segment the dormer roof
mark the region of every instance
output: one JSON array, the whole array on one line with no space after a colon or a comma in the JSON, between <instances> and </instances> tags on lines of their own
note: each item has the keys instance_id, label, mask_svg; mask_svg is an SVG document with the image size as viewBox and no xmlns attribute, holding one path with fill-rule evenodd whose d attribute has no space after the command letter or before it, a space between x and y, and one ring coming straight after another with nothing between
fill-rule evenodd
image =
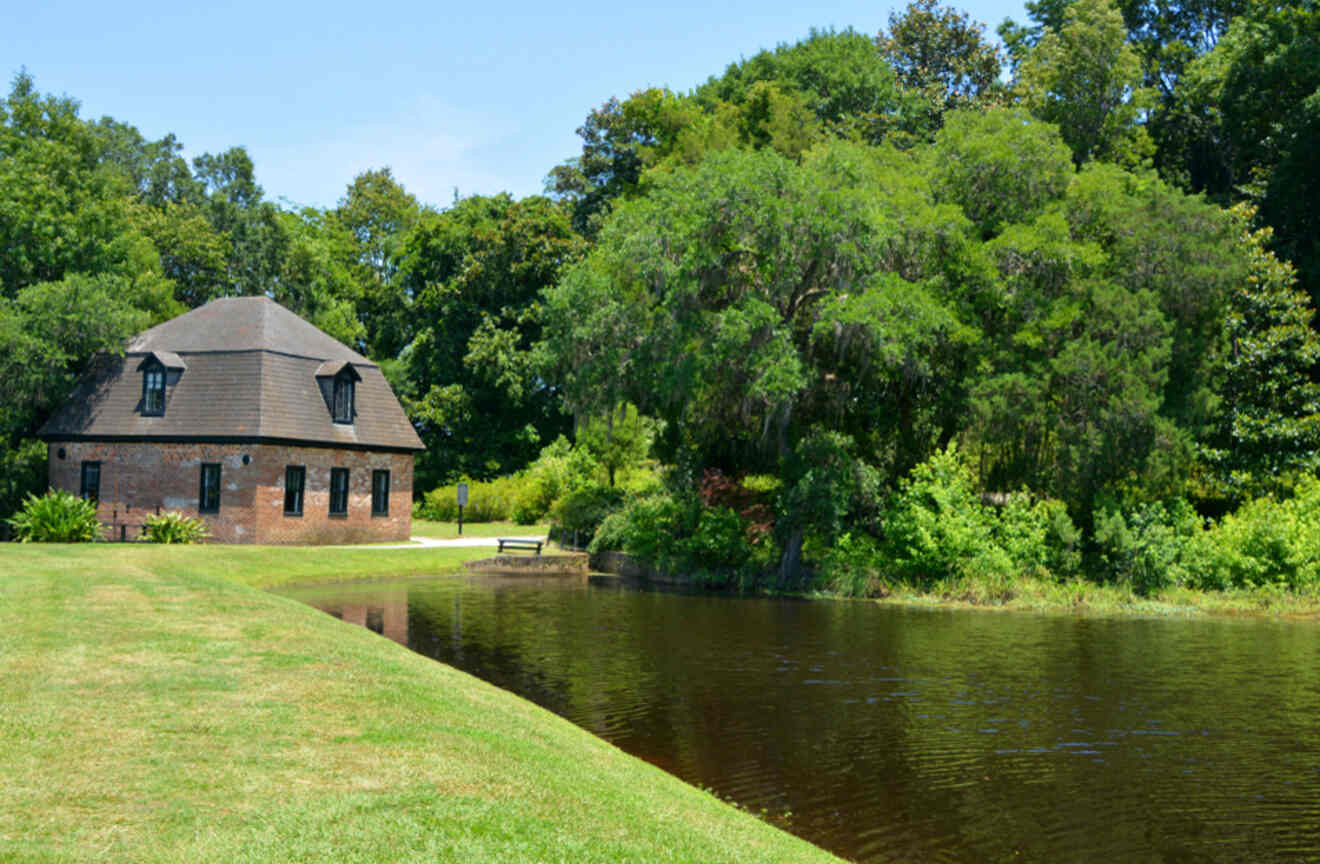
<instances>
[{"instance_id":1,"label":"dormer roof","mask_svg":"<svg viewBox=\"0 0 1320 864\"><path fill-rule=\"evenodd\" d=\"M187 366L178 354L168 351L159 350L147 353L137 367L137 371L140 371L154 362L159 364L168 370L177 371L186 370Z\"/></svg>"}]
</instances>

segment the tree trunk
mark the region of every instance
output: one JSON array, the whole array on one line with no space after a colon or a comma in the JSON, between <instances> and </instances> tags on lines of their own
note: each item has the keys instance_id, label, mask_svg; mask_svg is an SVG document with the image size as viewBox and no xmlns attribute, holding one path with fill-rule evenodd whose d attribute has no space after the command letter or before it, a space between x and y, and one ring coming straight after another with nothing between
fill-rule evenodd
<instances>
[{"instance_id":1,"label":"tree trunk","mask_svg":"<svg viewBox=\"0 0 1320 864\"><path fill-rule=\"evenodd\" d=\"M786 544L781 564L777 588L782 589L795 582L800 578L801 570L801 554L803 542L803 530L798 526L792 532Z\"/></svg>"}]
</instances>

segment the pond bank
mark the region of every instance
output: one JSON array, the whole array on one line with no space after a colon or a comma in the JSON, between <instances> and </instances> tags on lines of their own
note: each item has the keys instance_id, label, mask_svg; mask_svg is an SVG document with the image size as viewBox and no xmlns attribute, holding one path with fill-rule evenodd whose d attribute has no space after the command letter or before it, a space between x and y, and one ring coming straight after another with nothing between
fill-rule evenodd
<instances>
[{"instance_id":1,"label":"pond bank","mask_svg":"<svg viewBox=\"0 0 1320 864\"><path fill-rule=\"evenodd\" d=\"M832 861L837 859L645 764L524 700L293 601L247 587L451 570L482 550L397 550L386 556L363 550L108 547L98 546L0 546L0 767L0 860L186 860L525 861Z\"/></svg>"},{"instance_id":2,"label":"pond bank","mask_svg":"<svg viewBox=\"0 0 1320 864\"><path fill-rule=\"evenodd\" d=\"M1153 616L1157 617L1198 616L1320 618L1320 590L1293 592L1269 586L1248 590L1209 592L1180 587L1167 588L1144 597L1126 587L1079 581L1058 583L1021 577L1008 582L969 579L936 583L925 589L896 585L875 596L860 598L826 591L778 592L785 595L822 599L861 599L875 603L908 606L1107 616ZM661 589L689 589L700 587L690 578L661 571L626 553L608 552L592 555L592 570Z\"/></svg>"}]
</instances>

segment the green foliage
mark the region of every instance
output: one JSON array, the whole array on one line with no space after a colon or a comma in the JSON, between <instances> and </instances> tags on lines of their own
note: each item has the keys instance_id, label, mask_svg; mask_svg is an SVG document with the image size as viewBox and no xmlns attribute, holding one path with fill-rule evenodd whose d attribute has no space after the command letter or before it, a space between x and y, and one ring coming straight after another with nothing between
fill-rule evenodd
<instances>
[{"instance_id":1,"label":"green foliage","mask_svg":"<svg viewBox=\"0 0 1320 864\"><path fill-rule=\"evenodd\" d=\"M14 447L0 447L0 519L7 518L19 510L26 498L46 488L48 476L47 468L48 450L46 445L38 440L29 439L21 441Z\"/></svg>"},{"instance_id":2,"label":"green foliage","mask_svg":"<svg viewBox=\"0 0 1320 864\"><path fill-rule=\"evenodd\" d=\"M394 359L415 335L417 329L410 313L411 296L397 275L405 239L420 217L422 209L415 197L404 190L388 167L359 174L348 186L337 207L327 215L326 223L348 234L350 248L346 263L361 288L357 301L357 317L366 331L366 347L370 357Z\"/></svg>"},{"instance_id":3,"label":"green foliage","mask_svg":"<svg viewBox=\"0 0 1320 864\"><path fill-rule=\"evenodd\" d=\"M1011 223L1029 223L1049 201L1061 196L1072 173L1068 147L1059 139L1056 127L1035 121L1016 109L994 109L982 112L967 110L950 112L930 154L932 183L937 201L947 201L960 207L984 239L991 238Z\"/></svg>"},{"instance_id":4,"label":"green foliage","mask_svg":"<svg viewBox=\"0 0 1320 864\"><path fill-rule=\"evenodd\" d=\"M721 77L710 79L696 91L697 100L705 104L720 102L742 105L746 103L758 84L769 83L803 94L818 119L826 125L879 139L882 117L897 104L897 89L894 71L875 49L873 40L848 28L840 32L813 30L806 39L790 44L780 44L774 51L763 50L752 57L729 66Z\"/></svg>"},{"instance_id":5,"label":"green foliage","mask_svg":"<svg viewBox=\"0 0 1320 864\"><path fill-rule=\"evenodd\" d=\"M8 521L13 530L14 538L21 542L43 542L64 543L87 542L103 539L104 526L98 521L95 504L65 491L51 489L42 497L30 494L25 498L23 509Z\"/></svg>"},{"instance_id":6,"label":"green foliage","mask_svg":"<svg viewBox=\"0 0 1320 864\"><path fill-rule=\"evenodd\" d=\"M468 523L511 521L519 497L526 484L520 476L510 475L487 481L468 480L469 492L468 504L463 508L463 520ZM431 521L453 522L458 520L457 483L434 488L423 495L422 499L414 509L414 516Z\"/></svg>"},{"instance_id":7,"label":"green foliage","mask_svg":"<svg viewBox=\"0 0 1320 864\"><path fill-rule=\"evenodd\" d=\"M945 113L959 108L990 104L1000 96L1001 59L999 49L985 38L984 25L972 22L967 14L951 7L939 6L935 0L912 0L901 14L890 12L887 29L876 37L877 50L895 70L903 95L899 126L904 131L927 138L940 128Z\"/></svg>"},{"instance_id":8,"label":"green foliage","mask_svg":"<svg viewBox=\"0 0 1320 864\"><path fill-rule=\"evenodd\" d=\"M685 576L694 583L711 587L738 587L749 589L764 584L762 579L774 566L778 550L757 527L731 508L720 504L704 505L699 497L665 492L633 497L603 520L588 548L591 553L613 550L626 552L664 571Z\"/></svg>"},{"instance_id":9,"label":"green foliage","mask_svg":"<svg viewBox=\"0 0 1320 864\"><path fill-rule=\"evenodd\" d=\"M1198 549L1194 567L1190 569L1190 584L1198 588L1212 590L1277 586L1294 590L1314 585L1320 578L1320 482L1310 478L1300 484L1294 497L1281 500L1269 496L1251 500L1207 531Z\"/></svg>"},{"instance_id":10,"label":"green foliage","mask_svg":"<svg viewBox=\"0 0 1320 864\"><path fill-rule=\"evenodd\" d=\"M1024 102L1036 116L1058 126L1078 165L1097 159L1137 167L1153 156L1153 145L1138 121L1141 112L1151 104L1151 94L1140 86L1142 79L1141 60L1128 44L1122 16L1112 0L1077 0L1067 6L1061 26L1049 30L1018 64L1016 85Z\"/></svg>"},{"instance_id":11,"label":"green foliage","mask_svg":"<svg viewBox=\"0 0 1320 864\"><path fill-rule=\"evenodd\" d=\"M1171 100L1165 125L1168 129L1164 170L1195 191L1203 191L1224 204L1245 200L1258 206L1260 222L1275 228L1271 246L1299 269L1301 286L1315 302L1320 293L1320 218L1313 204L1320 189L1320 170L1314 157L1314 143L1320 130L1320 63L1320 9L1313 2L1275 4L1245 4L1210 51L1189 63Z\"/></svg>"},{"instance_id":12,"label":"green foliage","mask_svg":"<svg viewBox=\"0 0 1320 864\"><path fill-rule=\"evenodd\" d=\"M593 417L580 425L577 434L578 447L607 473L609 486L614 486L619 471L639 465L648 455L656 434L656 423L639 413L634 405L621 403L616 410L610 408L602 418Z\"/></svg>"},{"instance_id":13,"label":"green foliage","mask_svg":"<svg viewBox=\"0 0 1320 864\"><path fill-rule=\"evenodd\" d=\"M579 536L585 542L591 538L604 520L623 503L624 497L623 491L613 487L597 485L588 485L571 490L554 502L550 511L553 522L560 530L560 537Z\"/></svg>"},{"instance_id":14,"label":"green foliage","mask_svg":"<svg viewBox=\"0 0 1320 864\"><path fill-rule=\"evenodd\" d=\"M838 594L855 597L884 596L890 592L890 586L886 577L890 570L888 553L883 544L868 535L845 532L826 551L819 563L816 584L822 589Z\"/></svg>"},{"instance_id":15,"label":"green foliage","mask_svg":"<svg viewBox=\"0 0 1320 864\"><path fill-rule=\"evenodd\" d=\"M210 531L203 520L185 515L176 511L166 511L159 514L148 515L144 521L144 529L141 539L146 542L165 544L187 544L198 543L210 536Z\"/></svg>"},{"instance_id":16,"label":"green foliage","mask_svg":"<svg viewBox=\"0 0 1320 864\"><path fill-rule=\"evenodd\" d=\"M1006 552L994 541L994 517L980 502L972 471L955 446L951 445L914 469L909 477L902 480L883 517L883 534L890 570L898 581L927 586L936 581L959 578L1001 579L1012 575L1013 563Z\"/></svg>"},{"instance_id":17,"label":"green foliage","mask_svg":"<svg viewBox=\"0 0 1320 864\"><path fill-rule=\"evenodd\" d=\"M1176 500L1167 505L1158 502L1142 506L1128 512L1108 507L1097 514L1094 541L1102 572L1102 577L1128 587L1139 595L1150 595L1170 586L1185 584L1196 577L1198 545L1202 542L1202 521L1186 501Z\"/></svg>"},{"instance_id":18,"label":"green foliage","mask_svg":"<svg viewBox=\"0 0 1320 864\"><path fill-rule=\"evenodd\" d=\"M504 196L466 198L444 213L425 213L404 242L400 279L414 298L411 312L417 335L401 356L407 377L416 389L406 408L428 450L418 458L417 473L422 486L465 475L485 479L518 470L534 459L544 443L568 431L568 419L561 413L558 394L539 373L532 348L542 335L540 295L581 252L581 240L571 229L567 216L548 199L534 197L518 201Z\"/></svg>"},{"instance_id":19,"label":"green foliage","mask_svg":"<svg viewBox=\"0 0 1320 864\"><path fill-rule=\"evenodd\" d=\"M1224 325L1224 338L1216 357L1216 391L1220 406L1211 444L1205 453L1218 475L1221 492L1233 499L1285 490L1301 474L1313 474L1320 466L1320 387L1309 377L1320 362L1320 341L1311 326L1314 313L1305 296L1294 289L1294 270L1265 249L1270 231L1244 232L1240 243L1249 261L1249 273L1238 289L1231 293Z\"/></svg>"},{"instance_id":20,"label":"green foliage","mask_svg":"<svg viewBox=\"0 0 1320 864\"><path fill-rule=\"evenodd\" d=\"M1082 535L1070 518L1065 503L1056 499L1033 500L1026 492L1006 496L1006 501L995 511L992 536L1013 563L1015 574L1048 581L1065 582L1080 576L1082 560L1081 547Z\"/></svg>"}]
</instances>

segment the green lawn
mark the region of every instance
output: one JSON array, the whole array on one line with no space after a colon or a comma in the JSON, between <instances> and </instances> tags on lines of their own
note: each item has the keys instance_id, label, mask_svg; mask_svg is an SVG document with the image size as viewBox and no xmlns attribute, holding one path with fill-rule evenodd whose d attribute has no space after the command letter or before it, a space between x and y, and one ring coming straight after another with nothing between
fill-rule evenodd
<instances>
[{"instance_id":1,"label":"green lawn","mask_svg":"<svg viewBox=\"0 0 1320 864\"><path fill-rule=\"evenodd\" d=\"M357 627L249 586L440 570L482 550L329 550L214 547L24 546L0 544L0 860L7 862L123 861L146 862L385 862L408 861L501 862L834 861L826 854L675 779L523 700Z\"/></svg>"},{"instance_id":2,"label":"green lawn","mask_svg":"<svg viewBox=\"0 0 1320 864\"><path fill-rule=\"evenodd\" d=\"M450 539L460 537L527 537L532 536L545 537L549 530L549 524L527 525L518 525L512 522L497 522L475 523L464 522L462 535L458 534L457 522L437 522L415 519L412 523L412 536Z\"/></svg>"}]
</instances>

